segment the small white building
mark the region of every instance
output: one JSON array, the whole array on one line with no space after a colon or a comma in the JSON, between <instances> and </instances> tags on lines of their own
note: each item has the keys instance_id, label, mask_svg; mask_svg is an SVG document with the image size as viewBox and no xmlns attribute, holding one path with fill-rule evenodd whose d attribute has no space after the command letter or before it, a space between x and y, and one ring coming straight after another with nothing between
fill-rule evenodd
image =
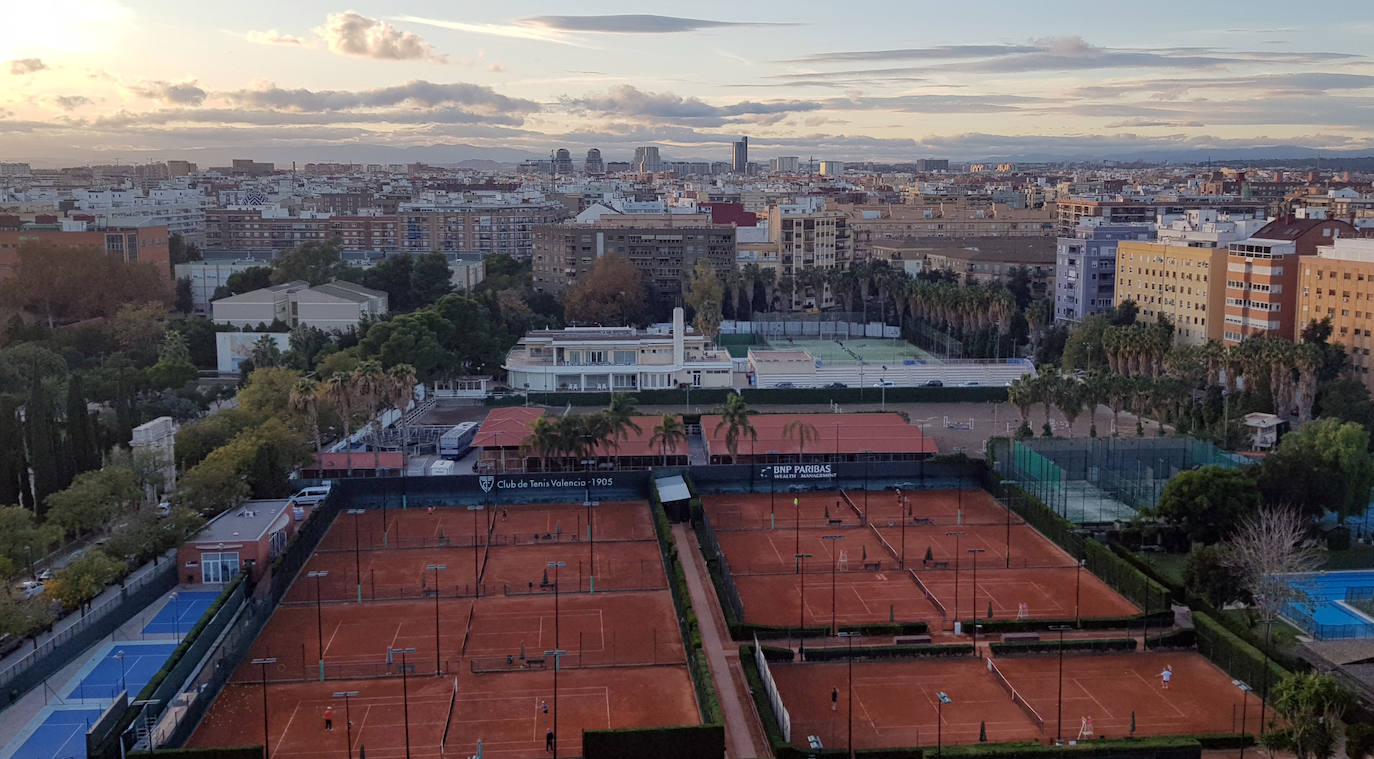
<instances>
[{"instance_id":1,"label":"small white building","mask_svg":"<svg viewBox=\"0 0 1374 759\"><path fill-rule=\"evenodd\" d=\"M1244 421L1251 438L1253 450L1272 450L1277 444L1281 425L1285 424L1285 420L1274 414L1259 412L1245 414Z\"/></svg>"},{"instance_id":2,"label":"small white building","mask_svg":"<svg viewBox=\"0 0 1374 759\"><path fill-rule=\"evenodd\" d=\"M349 282L337 281L313 287L302 281L294 281L216 300L212 303L213 319L217 324L250 327L279 320L292 327L300 325L311 326L325 331L342 332L355 328L363 318L381 316L388 312L387 294Z\"/></svg>"},{"instance_id":3,"label":"small white building","mask_svg":"<svg viewBox=\"0 0 1374 759\"><path fill-rule=\"evenodd\" d=\"M222 286L226 286L230 276L256 266L267 266L266 262L251 260L237 260L233 261L199 261L175 264L175 279L188 279L191 286L193 313L208 315L215 291Z\"/></svg>"},{"instance_id":4,"label":"small white building","mask_svg":"<svg viewBox=\"0 0 1374 759\"><path fill-rule=\"evenodd\" d=\"M174 442L177 426L171 417L164 416L156 418L133 429L130 443L132 450L136 453L142 452L152 457L160 465L164 492L170 492L174 487L176 475ZM145 494L150 501L160 496L149 485L149 492Z\"/></svg>"}]
</instances>

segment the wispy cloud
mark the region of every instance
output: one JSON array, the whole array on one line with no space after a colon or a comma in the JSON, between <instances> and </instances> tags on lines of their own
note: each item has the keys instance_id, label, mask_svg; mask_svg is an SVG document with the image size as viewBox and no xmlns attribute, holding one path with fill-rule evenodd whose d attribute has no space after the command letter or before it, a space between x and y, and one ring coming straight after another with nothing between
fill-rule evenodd
<instances>
[{"instance_id":1,"label":"wispy cloud","mask_svg":"<svg viewBox=\"0 0 1374 759\"><path fill-rule=\"evenodd\" d=\"M244 39L255 44L294 46L304 46L308 41L303 38L273 29L262 31L250 30L244 34Z\"/></svg>"},{"instance_id":2,"label":"wispy cloud","mask_svg":"<svg viewBox=\"0 0 1374 759\"><path fill-rule=\"evenodd\" d=\"M127 88L137 96L160 101L169 104L199 106L206 98L208 93L193 81L186 82L146 81L136 85L131 85Z\"/></svg>"},{"instance_id":3,"label":"wispy cloud","mask_svg":"<svg viewBox=\"0 0 1374 759\"><path fill-rule=\"evenodd\" d=\"M539 104L529 100L502 95L489 87L467 83L439 83L417 80L398 85L364 90L335 90L285 89L272 85L217 94L235 105L299 112L332 112L405 106L417 107L459 106L473 112L492 114L526 114L540 110Z\"/></svg>"},{"instance_id":4,"label":"wispy cloud","mask_svg":"<svg viewBox=\"0 0 1374 759\"><path fill-rule=\"evenodd\" d=\"M569 38L564 34L551 28L505 24L472 23L415 16L396 16L397 21L424 25L461 32L499 37L556 43L576 47L591 48L591 46Z\"/></svg>"},{"instance_id":5,"label":"wispy cloud","mask_svg":"<svg viewBox=\"0 0 1374 759\"><path fill-rule=\"evenodd\" d=\"M53 101L58 107L68 111L75 109L82 106L89 105L93 103L91 99L85 96L77 95L54 96Z\"/></svg>"},{"instance_id":6,"label":"wispy cloud","mask_svg":"<svg viewBox=\"0 0 1374 759\"><path fill-rule=\"evenodd\" d=\"M589 15L581 16L549 15L524 18L516 22L519 26L542 28L568 32L627 34L668 34L729 27L770 26L791 26L796 24L784 22L754 22L722 21L646 14L615 14L611 15Z\"/></svg>"}]
</instances>

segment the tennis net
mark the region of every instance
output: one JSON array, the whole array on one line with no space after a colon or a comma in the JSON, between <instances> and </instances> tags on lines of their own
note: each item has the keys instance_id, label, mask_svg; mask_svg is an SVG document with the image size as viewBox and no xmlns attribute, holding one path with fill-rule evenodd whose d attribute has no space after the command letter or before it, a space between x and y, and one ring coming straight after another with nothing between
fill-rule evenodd
<instances>
[{"instance_id":1,"label":"tennis net","mask_svg":"<svg viewBox=\"0 0 1374 759\"><path fill-rule=\"evenodd\" d=\"M916 585L923 593L942 618L948 618L947 609L930 590L919 577L916 573L914 569L908 569L907 573Z\"/></svg>"},{"instance_id":2,"label":"tennis net","mask_svg":"<svg viewBox=\"0 0 1374 759\"><path fill-rule=\"evenodd\" d=\"M453 687L446 717L445 724L441 739L441 755L446 754L447 742L450 732L451 722L458 692L458 679L455 675L453 683Z\"/></svg>"},{"instance_id":3,"label":"tennis net","mask_svg":"<svg viewBox=\"0 0 1374 759\"><path fill-rule=\"evenodd\" d=\"M845 503L853 510L855 514L862 522L863 518L862 512L852 499L847 492L841 489L840 494Z\"/></svg>"},{"instance_id":4,"label":"tennis net","mask_svg":"<svg viewBox=\"0 0 1374 759\"><path fill-rule=\"evenodd\" d=\"M1007 692L1014 704L1020 707L1023 711L1040 730L1044 729L1044 720L1039 714L1019 693L1010 683L996 666L991 657L986 657L986 665L988 670L1003 689Z\"/></svg>"},{"instance_id":5,"label":"tennis net","mask_svg":"<svg viewBox=\"0 0 1374 759\"><path fill-rule=\"evenodd\" d=\"M900 557L898 553L882 535L874 525L870 524L870 527L878 541L886 550L890 554L894 561L900 562Z\"/></svg>"}]
</instances>

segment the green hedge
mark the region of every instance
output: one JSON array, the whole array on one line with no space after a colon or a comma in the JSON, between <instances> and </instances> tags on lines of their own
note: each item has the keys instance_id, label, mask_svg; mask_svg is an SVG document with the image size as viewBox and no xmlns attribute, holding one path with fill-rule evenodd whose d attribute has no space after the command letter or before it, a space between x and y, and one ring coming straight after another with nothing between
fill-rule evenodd
<instances>
[{"instance_id":1,"label":"green hedge","mask_svg":"<svg viewBox=\"0 0 1374 759\"><path fill-rule=\"evenodd\" d=\"M751 406L842 403L877 403L884 395L880 388L798 388L786 389L743 388L740 392ZM886 401L892 403L1003 402L1007 400L1007 388L989 385L973 387L890 387L886 389ZM549 392L531 391L529 401L546 406L608 406L611 394L607 392ZM688 393L682 390L637 390L632 393L640 406L671 405L688 405ZM727 396L735 392L734 388L709 388L691 391L690 396L692 406L716 406L724 403ZM501 398L488 397L485 402L487 406L512 406L525 404L524 395L509 394Z\"/></svg>"},{"instance_id":2,"label":"green hedge","mask_svg":"<svg viewBox=\"0 0 1374 759\"><path fill-rule=\"evenodd\" d=\"M1181 603L1185 601L1187 595L1185 587L1160 573L1148 563L1144 561L1126 546L1109 539L1108 545L1121 559L1157 582L1168 590L1172 601Z\"/></svg>"},{"instance_id":3,"label":"green hedge","mask_svg":"<svg viewBox=\"0 0 1374 759\"><path fill-rule=\"evenodd\" d=\"M724 730L722 724L620 729L614 730L584 730L582 736L582 759L627 759L643 757L658 759L696 759L704 757L723 757L725 750Z\"/></svg>"},{"instance_id":4,"label":"green hedge","mask_svg":"<svg viewBox=\"0 0 1374 759\"><path fill-rule=\"evenodd\" d=\"M1093 617L1076 620L1072 618L1061 619L1045 618L1016 619L1010 618L979 619L977 623L981 632L985 634L1044 631L1052 627L1077 625L1080 629L1128 629L1145 626L1148 621L1149 627L1167 627L1173 624L1173 611L1162 611L1150 614L1148 619L1143 615L1137 615L1117 617ZM961 623L965 629L971 629L972 621L966 620Z\"/></svg>"},{"instance_id":5,"label":"green hedge","mask_svg":"<svg viewBox=\"0 0 1374 759\"><path fill-rule=\"evenodd\" d=\"M936 645L919 645L862 646L849 647L826 647L822 648L810 647L804 650L803 657L805 661L821 661L846 660L852 655L856 659L900 658L972 656L975 648L970 644Z\"/></svg>"},{"instance_id":6,"label":"green hedge","mask_svg":"<svg viewBox=\"0 0 1374 759\"><path fill-rule=\"evenodd\" d=\"M685 572L680 561L663 506L660 501L655 488L650 487L650 498L654 524L669 585L683 634L689 670L701 709L703 722L709 725L723 725L723 715L718 695L709 671L709 667L702 643L698 617L695 613L685 579Z\"/></svg>"},{"instance_id":7,"label":"green hedge","mask_svg":"<svg viewBox=\"0 0 1374 759\"><path fill-rule=\"evenodd\" d=\"M1118 638L1114 639L1084 639L1064 640L1061 647L1059 640L1002 642L989 643L989 648L995 656L1009 656L1033 654L1067 652L1091 652L1134 651L1137 647L1137 641L1133 638Z\"/></svg>"},{"instance_id":8,"label":"green hedge","mask_svg":"<svg viewBox=\"0 0 1374 759\"><path fill-rule=\"evenodd\" d=\"M177 748L162 748L155 752L147 751L128 752L127 759L263 759L263 747L259 745L254 746Z\"/></svg>"},{"instance_id":9,"label":"green hedge","mask_svg":"<svg viewBox=\"0 0 1374 759\"><path fill-rule=\"evenodd\" d=\"M806 627L802 628L766 625L738 622L733 622L728 625L731 638L737 641L750 641L756 637L760 640L776 640L790 638L816 638L830 636L830 627Z\"/></svg>"},{"instance_id":10,"label":"green hedge","mask_svg":"<svg viewBox=\"0 0 1374 759\"><path fill-rule=\"evenodd\" d=\"M1232 677L1243 681L1259 693L1265 693L1266 689L1271 689L1290 673L1276 662L1268 661L1266 667L1266 657L1260 650L1231 631L1206 613L1195 611L1192 615L1198 650L1211 661Z\"/></svg>"},{"instance_id":11,"label":"green hedge","mask_svg":"<svg viewBox=\"0 0 1374 759\"><path fill-rule=\"evenodd\" d=\"M795 653L792 649L763 645L761 643L760 648L766 661L773 662L793 662L795 659Z\"/></svg>"},{"instance_id":12,"label":"green hedge","mask_svg":"<svg viewBox=\"0 0 1374 759\"><path fill-rule=\"evenodd\" d=\"M1237 749L1256 745L1255 735L1248 733L1243 734L1229 733L1217 733L1215 734L1202 734L1193 736L1201 745L1204 750L1214 750Z\"/></svg>"},{"instance_id":13,"label":"green hedge","mask_svg":"<svg viewBox=\"0 0 1374 759\"><path fill-rule=\"evenodd\" d=\"M856 632L862 635L872 635L876 636L889 635L895 636L902 635L916 635L929 633L929 624L923 621L916 621L912 622L863 624L855 625L839 625L840 632Z\"/></svg>"},{"instance_id":14,"label":"green hedge","mask_svg":"<svg viewBox=\"0 0 1374 759\"><path fill-rule=\"evenodd\" d=\"M1156 636L1150 636L1145 639L1145 649L1168 648L1191 648L1196 646L1197 640L1195 630L1183 629Z\"/></svg>"},{"instance_id":15,"label":"green hedge","mask_svg":"<svg viewBox=\"0 0 1374 759\"><path fill-rule=\"evenodd\" d=\"M967 757L971 759L1010 759L1014 757L1068 757L1072 756L1113 757L1133 757L1163 759L1197 759L1201 756L1202 746L1197 738L1189 736L1140 738L1102 739L1082 742L1075 746L1042 745L1035 742L957 745L944 747L943 754L949 757Z\"/></svg>"}]
</instances>

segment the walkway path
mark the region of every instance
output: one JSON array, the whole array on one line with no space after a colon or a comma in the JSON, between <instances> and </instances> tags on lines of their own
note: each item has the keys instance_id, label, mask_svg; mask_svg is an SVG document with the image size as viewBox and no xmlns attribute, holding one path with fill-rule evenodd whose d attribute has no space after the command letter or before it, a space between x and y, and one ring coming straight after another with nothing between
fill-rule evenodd
<instances>
[{"instance_id":1,"label":"walkway path","mask_svg":"<svg viewBox=\"0 0 1374 759\"><path fill-rule=\"evenodd\" d=\"M678 552L684 567L687 585L700 625L702 640L712 678L716 686L724 715L727 756L732 758L763 757L771 755L749 693L747 681L740 665L737 648L730 639L715 591L694 534L686 524L675 524L672 529Z\"/></svg>"}]
</instances>

